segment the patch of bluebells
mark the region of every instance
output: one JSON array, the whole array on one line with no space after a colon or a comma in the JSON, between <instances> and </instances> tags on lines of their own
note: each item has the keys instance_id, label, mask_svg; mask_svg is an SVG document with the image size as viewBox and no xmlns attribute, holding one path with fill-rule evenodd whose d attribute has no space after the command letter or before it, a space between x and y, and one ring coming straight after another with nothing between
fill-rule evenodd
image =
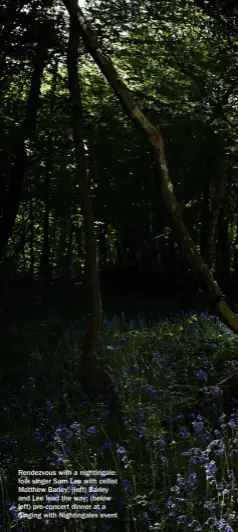
<instances>
[{"instance_id":1,"label":"patch of bluebells","mask_svg":"<svg viewBox=\"0 0 238 532\"><path fill-rule=\"evenodd\" d=\"M223 429L230 429L235 430L238 428L238 424L237 411L234 411L231 417L227 423L224 423L224 417L220 416L219 420L220 424L220 427Z\"/></svg>"},{"instance_id":2,"label":"patch of bluebells","mask_svg":"<svg viewBox=\"0 0 238 532\"><path fill-rule=\"evenodd\" d=\"M55 443L57 443L64 446L65 440L69 440L72 437L73 433L73 432L68 429L65 425L58 425L55 432L54 439Z\"/></svg>"},{"instance_id":3,"label":"patch of bluebells","mask_svg":"<svg viewBox=\"0 0 238 532\"><path fill-rule=\"evenodd\" d=\"M217 466L214 460L212 460L209 462L204 464L204 467L206 475L206 479L211 482L213 483L215 478L216 470L217 472Z\"/></svg>"},{"instance_id":4,"label":"patch of bluebells","mask_svg":"<svg viewBox=\"0 0 238 532\"><path fill-rule=\"evenodd\" d=\"M87 429L87 433L91 435L95 435L96 433L96 427L94 426L92 426Z\"/></svg>"},{"instance_id":5,"label":"patch of bluebells","mask_svg":"<svg viewBox=\"0 0 238 532\"><path fill-rule=\"evenodd\" d=\"M46 411L48 412L52 412L55 408L53 404L49 399L47 402L46 400Z\"/></svg>"},{"instance_id":6,"label":"patch of bluebells","mask_svg":"<svg viewBox=\"0 0 238 532\"><path fill-rule=\"evenodd\" d=\"M124 492L128 492L132 493L133 491L130 481L126 479L123 479L121 482L121 487Z\"/></svg>"},{"instance_id":7,"label":"patch of bluebells","mask_svg":"<svg viewBox=\"0 0 238 532\"><path fill-rule=\"evenodd\" d=\"M121 455L121 461L125 469L128 469L131 465L133 462L133 460L129 460L127 456L126 449L118 444L116 452L119 455Z\"/></svg>"},{"instance_id":8,"label":"patch of bluebells","mask_svg":"<svg viewBox=\"0 0 238 532\"><path fill-rule=\"evenodd\" d=\"M182 474L177 474L177 484L173 487L171 488L171 492L175 493L177 495L181 495L179 494L184 493L187 497L191 495L192 493L192 489L197 486L198 486L199 483L196 472L192 471L190 471L188 477L186 478L181 475ZM181 502L182 501L186 500L184 498L180 498Z\"/></svg>"},{"instance_id":9,"label":"patch of bluebells","mask_svg":"<svg viewBox=\"0 0 238 532\"><path fill-rule=\"evenodd\" d=\"M204 429L205 428L204 421L201 415L198 415L195 421L191 421L193 422L191 423L196 434L197 433L201 433Z\"/></svg>"},{"instance_id":10,"label":"patch of bluebells","mask_svg":"<svg viewBox=\"0 0 238 532\"><path fill-rule=\"evenodd\" d=\"M8 503L7 503L9 507L12 514L12 515L17 516L17 503L14 501L8 501Z\"/></svg>"},{"instance_id":11,"label":"patch of bluebells","mask_svg":"<svg viewBox=\"0 0 238 532\"><path fill-rule=\"evenodd\" d=\"M227 470L227 475L229 480L233 485L236 484L237 480L235 476L233 471L231 470Z\"/></svg>"},{"instance_id":12,"label":"patch of bluebells","mask_svg":"<svg viewBox=\"0 0 238 532\"><path fill-rule=\"evenodd\" d=\"M215 504L214 500L208 500L210 501L205 501L203 505L203 508L209 510L215 510L216 508L216 502Z\"/></svg>"},{"instance_id":13,"label":"patch of bluebells","mask_svg":"<svg viewBox=\"0 0 238 532\"><path fill-rule=\"evenodd\" d=\"M51 458L54 464L57 465L61 465L59 464L65 465L69 465L70 463L69 459L65 456L65 454L61 452L57 449L53 449L51 453L55 456ZM69 451L68 452L67 454L70 454L71 451L68 447L67 451L65 448L64 451L65 452Z\"/></svg>"},{"instance_id":14,"label":"patch of bluebells","mask_svg":"<svg viewBox=\"0 0 238 532\"><path fill-rule=\"evenodd\" d=\"M206 390L204 393L205 398L209 398L216 397L221 395L221 389L219 387L215 387L210 390Z\"/></svg>"},{"instance_id":15,"label":"patch of bluebells","mask_svg":"<svg viewBox=\"0 0 238 532\"><path fill-rule=\"evenodd\" d=\"M161 455L160 458L163 465L168 465L168 459L165 455Z\"/></svg>"},{"instance_id":16,"label":"patch of bluebells","mask_svg":"<svg viewBox=\"0 0 238 532\"><path fill-rule=\"evenodd\" d=\"M206 524L210 526L212 530L222 532L235 532L233 528L230 525L225 519L222 519L218 520L212 517L208 519L207 520L205 524Z\"/></svg>"},{"instance_id":17,"label":"patch of bluebells","mask_svg":"<svg viewBox=\"0 0 238 532\"><path fill-rule=\"evenodd\" d=\"M66 465L70 463L69 462L67 455L71 454L71 449L67 442L71 439L74 434L79 434L80 424L76 422L71 424L70 429L64 424L59 424L52 430L48 430L43 433L42 428L35 428L35 438L38 443L43 445L49 450L50 454L44 458L49 462L53 465L57 465L62 464Z\"/></svg>"},{"instance_id":18,"label":"patch of bluebells","mask_svg":"<svg viewBox=\"0 0 238 532\"><path fill-rule=\"evenodd\" d=\"M215 454L219 456L224 454L225 450L225 447L223 439L216 439L218 440L214 440L209 443L205 451L205 455L209 455L210 452L214 452Z\"/></svg>"},{"instance_id":19,"label":"patch of bluebells","mask_svg":"<svg viewBox=\"0 0 238 532\"><path fill-rule=\"evenodd\" d=\"M170 509L168 516L170 517L174 517L178 514L177 521L178 525L184 524L187 520L186 516L188 512L188 508L191 503L191 497L194 496L194 489L199 486L199 481L196 472L190 471L187 478L183 477L181 474L177 474L177 484L171 488L172 495L170 495L166 506ZM197 520L193 520L189 523L187 523L187 528L191 528L193 530L202 530L202 526Z\"/></svg>"},{"instance_id":20,"label":"patch of bluebells","mask_svg":"<svg viewBox=\"0 0 238 532\"><path fill-rule=\"evenodd\" d=\"M160 448L163 448L166 444L165 438L164 437L162 433L159 433L158 435L158 439L153 442L155 446L156 445L159 445Z\"/></svg>"},{"instance_id":21,"label":"patch of bluebells","mask_svg":"<svg viewBox=\"0 0 238 532\"><path fill-rule=\"evenodd\" d=\"M187 456L191 457L190 460L192 464L196 464L198 463L202 464L204 463L206 459L203 452L200 448L192 448L187 451L184 451L180 454L183 456Z\"/></svg>"},{"instance_id":22,"label":"patch of bluebells","mask_svg":"<svg viewBox=\"0 0 238 532\"><path fill-rule=\"evenodd\" d=\"M187 427L186 426L182 426L180 430L179 435L184 439L190 438L191 436L191 435Z\"/></svg>"},{"instance_id":23,"label":"patch of bluebells","mask_svg":"<svg viewBox=\"0 0 238 532\"><path fill-rule=\"evenodd\" d=\"M42 435L41 430L40 428L36 428L35 431L35 438L37 442L42 443L45 441L45 437Z\"/></svg>"},{"instance_id":24,"label":"patch of bluebells","mask_svg":"<svg viewBox=\"0 0 238 532\"><path fill-rule=\"evenodd\" d=\"M223 433L225 429L237 430L237 423L234 416L227 423L222 418L219 426L220 432L216 431L216 440L211 440L204 451L195 447L184 453L180 453L189 458L189 465L187 471L181 475L177 474L177 481L171 490L167 508L170 518L175 517L180 529L199 530L207 530L194 518L199 516L195 514L193 520L187 510L188 501L194 496L193 504L196 512L196 495L195 491L199 486L197 474L191 469L194 464L201 467L211 485L211 501L199 501L202 507L214 517L207 519L206 524L210 530L232 531L230 523L223 518L227 515L218 515L216 498L212 496L215 489L217 498L228 502L236 484L236 476L232 470L226 471L228 479L221 482L214 482L219 476L218 459L228 450ZM52 453L55 463L61 463L70 451L66 444L73 435L80 436L83 428L78 422L74 422L68 427L62 425L57 427L52 432L44 433L42 428L36 429L35 436L38 441L48 445L50 440L55 447ZM193 422L193 436L184 424L180 429L179 435L184 441L194 437L201 443L201 435L211 438L211 434L205 434L206 425L204 419L197 417ZM140 438L144 435L147 426L143 421L149 412L156 412L156 406L143 404L143 409L136 408L132 420L135 425ZM192 363L194 368L193 373L204 385L214 368L206 359L206 351L200 353L202 361L202 369L196 369L200 367ZM122 375L129 386L133 383L127 380L131 373L137 374L139 369L134 357L128 354L128 365L122 367ZM150 384L144 384L144 390L149 396L149 400L160 398L162 390ZM169 443L167 433L159 432L153 444L163 450ZM128 460L125 448L117 446L117 454L124 468L128 469L132 461ZM154 364L164 368L170 367L159 351L154 351L152 360ZM182 397L180 384L174 382L169 388L171 397ZM233 436L229 443L228 452L236 453L237 441ZM151 514L157 513L152 504L144 514L144 519L150 522ZM125 493L133 493L130 481L124 481L122 488ZM46 415L53 411L57 407L50 401L46 401ZM118 351L122 347L110 345L109 339L105 350L111 352ZM215 390L205 391L205 396L209 399L221 392ZM89 436L97 433L96 428L93 424L86 431ZM102 445L102 450L111 449L113 444L109 441ZM27 384L31 389L35 387L34 380L29 380ZM191 391L191 385L185 382L183 389ZM161 460L169 465L167 456L160 456ZM107 328L112 328L116 320L112 320ZM184 380L186 376L187 367L184 372ZM220 345L213 342L209 345ZM124 505L127 506L128 501L124 501ZM168 319L164 324L170 324ZM179 443L185 445L187 441ZM97 423L92 420L88 423ZM52 456L47 459L52 461ZM153 370L157 372L157 366ZM132 322L131 327L135 327Z\"/></svg>"},{"instance_id":25,"label":"patch of bluebells","mask_svg":"<svg viewBox=\"0 0 238 532\"><path fill-rule=\"evenodd\" d=\"M177 523L178 525L183 524L185 523L186 519L186 515L180 515L179 517L178 515Z\"/></svg>"},{"instance_id":26,"label":"patch of bluebells","mask_svg":"<svg viewBox=\"0 0 238 532\"><path fill-rule=\"evenodd\" d=\"M104 442L101 446L101 450L105 451L106 450L110 450L114 444L115 443L110 441L108 442Z\"/></svg>"},{"instance_id":27,"label":"patch of bluebells","mask_svg":"<svg viewBox=\"0 0 238 532\"><path fill-rule=\"evenodd\" d=\"M202 369L201 369L197 372L197 376L199 380L200 379L204 381L207 381L208 376L206 372Z\"/></svg>"},{"instance_id":28,"label":"patch of bluebells","mask_svg":"<svg viewBox=\"0 0 238 532\"><path fill-rule=\"evenodd\" d=\"M192 520L191 522L187 524L187 528L191 528L193 531L198 532L202 531L202 525L196 520Z\"/></svg>"},{"instance_id":29,"label":"patch of bluebells","mask_svg":"<svg viewBox=\"0 0 238 532\"><path fill-rule=\"evenodd\" d=\"M139 425L141 426L137 426L136 429L138 433L138 438L141 439L143 438L149 426L148 424L143 423L141 424Z\"/></svg>"}]
</instances>

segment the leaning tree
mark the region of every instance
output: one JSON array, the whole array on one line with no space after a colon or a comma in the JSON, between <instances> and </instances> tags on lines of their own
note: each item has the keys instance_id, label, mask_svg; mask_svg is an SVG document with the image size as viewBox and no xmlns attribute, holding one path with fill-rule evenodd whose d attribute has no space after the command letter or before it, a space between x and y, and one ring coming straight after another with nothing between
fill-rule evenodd
<instances>
[{"instance_id":1,"label":"leaning tree","mask_svg":"<svg viewBox=\"0 0 238 532\"><path fill-rule=\"evenodd\" d=\"M195 245L184 223L181 212L180 206L175 196L172 183L170 179L168 167L164 147L163 137L159 128L154 126L147 118L135 101L129 89L121 78L109 56L101 50L89 24L84 15L80 7L70 0L62 0L69 13L75 27L83 39L87 50L91 55L113 89L130 119L143 130L152 148L156 170L155 175L158 182L163 204L172 229L182 253L188 261L193 271L202 281L206 287L208 294L218 316L232 331L238 332L238 319L226 303L222 293L210 270L197 250Z\"/></svg>"},{"instance_id":2,"label":"leaning tree","mask_svg":"<svg viewBox=\"0 0 238 532\"><path fill-rule=\"evenodd\" d=\"M85 16L75 0L62 0L70 16L71 26L82 38L86 48L108 81L128 116L145 134L150 146L154 162L155 170L154 175L169 222L181 251L188 261L195 275L206 289L211 302L220 320L234 332L238 333L238 319L226 303L222 293L209 268L198 251L183 220L180 206L175 196L172 183L170 179L162 135L159 127L155 127L150 120L146 117L133 97L129 89L121 78L109 56L102 51ZM218 384L223 391L224 398L234 394L234 390L237 390L237 375L233 375ZM94 347L90 353L91 367L96 366L96 334L92 343ZM101 376L105 386L103 391L101 386L99 392L103 392L107 395L106 389L111 380L105 379L105 371L102 370ZM83 355L83 359L87 361L87 349ZM94 381L95 389L98 384ZM117 402L115 394L114 399Z\"/></svg>"}]
</instances>

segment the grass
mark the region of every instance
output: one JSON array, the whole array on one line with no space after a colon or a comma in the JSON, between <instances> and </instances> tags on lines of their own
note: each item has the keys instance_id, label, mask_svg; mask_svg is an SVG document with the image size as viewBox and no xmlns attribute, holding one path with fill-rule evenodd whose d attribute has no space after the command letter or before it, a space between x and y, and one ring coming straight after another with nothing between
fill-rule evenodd
<instances>
[{"instance_id":1,"label":"grass","mask_svg":"<svg viewBox=\"0 0 238 532\"><path fill-rule=\"evenodd\" d=\"M95 520L53 521L49 518L43 523L18 519L17 506L16 475L18 469L29 470L91 470L110 469L116 471L120 484L115 488L116 508L122 524L120 529L126 532L161 531L238 531L237 483L238 475L238 417L235 412L227 417L214 405L207 416L195 411L187 414L187 408L201 392L209 394L213 405L212 393L217 382L237 369L238 338L215 318L206 314L189 313L164 319L155 324L141 319L129 320L122 314L111 318L104 316L100 336L102 363L112 374L117 384L124 411L125 435L118 434L117 442L109 440L110 415L106 404L98 401L97 408L82 396L80 387L79 362L83 326L75 321L59 339L54 335L55 343L43 348L42 331L34 335L27 332L29 357L23 371L17 375L13 388L8 392L5 387L1 401L2 419L0 486L2 502L2 531L19 530L78 530L82 531L107 530L118 530L117 519L95 524ZM16 366L21 367L21 357Z\"/></svg>"}]
</instances>

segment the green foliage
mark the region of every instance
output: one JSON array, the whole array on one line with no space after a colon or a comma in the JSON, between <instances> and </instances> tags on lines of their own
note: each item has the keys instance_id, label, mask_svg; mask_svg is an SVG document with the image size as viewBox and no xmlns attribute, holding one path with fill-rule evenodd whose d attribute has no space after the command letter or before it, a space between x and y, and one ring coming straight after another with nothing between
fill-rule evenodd
<instances>
[{"instance_id":1,"label":"green foliage","mask_svg":"<svg viewBox=\"0 0 238 532\"><path fill-rule=\"evenodd\" d=\"M202 219L204 183L208 180L215 190L220 170L220 159L225 157L231 160L229 179L232 184L229 193L229 204L230 244L233 245L236 228L236 192L237 98L235 85L237 56L235 40L221 32L214 21L194 3L163 0L157 10L149 1L111 4L108 0L91 1L84 7L103 49L111 55L121 75L152 121L162 127L169 167L176 194L183 206L185 220L195 240L199 241L200 225L205 223ZM2 32L8 31L15 46L9 47L9 41L4 40L7 61L2 72L1 113L3 128L0 141L2 153L1 172L6 176L14 156L24 118L26 101L28 96L32 61L37 33L42 23L48 24L48 34L55 20L49 60L44 72L35 146L27 153L31 161L23 190L22 208L26 227L25 249L18 254L17 267L23 276L32 269L29 248L34 248L34 272L38 276L44 232L37 229L37 223L43 224L45 193L45 176L48 157L48 147L51 142L50 194L48 199L51 213L49 224L51 255L57 257L57 243L60 239L59 230L70 213L79 212L80 190L76 178L66 69L64 55L67 44L67 30L61 7L48 2L44 3L41 14L32 1L22 12L19 3L15 20L9 3L4 11ZM122 112L106 81L81 47L79 65L83 96L83 108L85 123L85 140L95 219L108 225L107 243L117 234L116 248L123 248L124 235L132 248L130 232L139 234L136 257L154 253L153 246L169 259L168 239L157 241L156 235L168 232L158 195L153 182L153 166L149 151L140 132L135 131ZM74 229L71 247L71 273L75 274L75 265L85 260L79 249ZM53 64L56 52L59 59L53 115L51 120L51 91ZM9 244L8 256L14 255L15 242L19 241L21 229L17 219L15 226L15 234ZM32 198L37 219L36 225L30 212L29 196ZM116 250L112 255L114 263L120 259ZM28 259L23 260L23 251Z\"/></svg>"}]
</instances>

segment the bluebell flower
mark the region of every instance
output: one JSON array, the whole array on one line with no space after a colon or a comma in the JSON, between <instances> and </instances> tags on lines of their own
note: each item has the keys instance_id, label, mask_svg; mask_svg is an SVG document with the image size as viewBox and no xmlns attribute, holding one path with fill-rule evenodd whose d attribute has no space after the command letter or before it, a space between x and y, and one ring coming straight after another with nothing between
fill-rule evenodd
<instances>
[{"instance_id":1,"label":"bluebell flower","mask_svg":"<svg viewBox=\"0 0 238 532\"><path fill-rule=\"evenodd\" d=\"M202 369L200 369L197 373L197 377L205 381L207 381L207 373Z\"/></svg>"},{"instance_id":2,"label":"bluebell flower","mask_svg":"<svg viewBox=\"0 0 238 532\"><path fill-rule=\"evenodd\" d=\"M193 421L192 424L195 431L196 432L201 432L204 427L204 422L202 421Z\"/></svg>"},{"instance_id":3,"label":"bluebell flower","mask_svg":"<svg viewBox=\"0 0 238 532\"><path fill-rule=\"evenodd\" d=\"M186 516L184 515L182 515L178 517L177 522L179 524L184 523L186 519Z\"/></svg>"},{"instance_id":4,"label":"bluebell flower","mask_svg":"<svg viewBox=\"0 0 238 532\"><path fill-rule=\"evenodd\" d=\"M205 501L205 503L203 505L204 508L207 509L215 509L216 506L214 502L210 501Z\"/></svg>"},{"instance_id":5,"label":"bluebell flower","mask_svg":"<svg viewBox=\"0 0 238 532\"><path fill-rule=\"evenodd\" d=\"M123 491L127 491L131 492L133 491L131 487L131 485L129 481L125 479L123 479L121 483L121 488L122 486Z\"/></svg>"},{"instance_id":6,"label":"bluebell flower","mask_svg":"<svg viewBox=\"0 0 238 532\"><path fill-rule=\"evenodd\" d=\"M202 526L201 525L197 520L194 520L186 526L189 528L193 528L194 531L198 532L202 530Z\"/></svg>"},{"instance_id":7,"label":"bluebell flower","mask_svg":"<svg viewBox=\"0 0 238 532\"><path fill-rule=\"evenodd\" d=\"M148 509L150 510L148 511L154 512L152 513L159 512L159 507L156 505L150 505Z\"/></svg>"},{"instance_id":8,"label":"bluebell flower","mask_svg":"<svg viewBox=\"0 0 238 532\"><path fill-rule=\"evenodd\" d=\"M154 441L154 444L159 444L159 445L161 448L165 446L166 443L164 437L162 433L159 433L158 435L158 439Z\"/></svg>"},{"instance_id":9,"label":"bluebell flower","mask_svg":"<svg viewBox=\"0 0 238 532\"><path fill-rule=\"evenodd\" d=\"M96 434L96 427L94 426L90 427L87 429L87 431L90 435L91 434Z\"/></svg>"},{"instance_id":10,"label":"bluebell flower","mask_svg":"<svg viewBox=\"0 0 238 532\"><path fill-rule=\"evenodd\" d=\"M206 475L208 480L214 478L217 468L216 464L214 460L212 460L212 461L204 465L205 471L206 471Z\"/></svg>"},{"instance_id":11,"label":"bluebell flower","mask_svg":"<svg viewBox=\"0 0 238 532\"><path fill-rule=\"evenodd\" d=\"M38 429L35 429L35 438L38 442L43 443L45 439L41 434L40 428L36 428Z\"/></svg>"},{"instance_id":12,"label":"bluebell flower","mask_svg":"<svg viewBox=\"0 0 238 532\"><path fill-rule=\"evenodd\" d=\"M124 448L125 447L120 447L122 446L118 447L116 452L119 454L122 454L126 452Z\"/></svg>"},{"instance_id":13,"label":"bluebell flower","mask_svg":"<svg viewBox=\"0 0 238 532\"><path fill-rule=\"evenodd\" d=\"M233 471L231 470L227 470L227 474L229 479L232 483L236 483L236 478Z\"/></svg>"},{"instance_id":14,"label":"bluebell flower","mask_svg":"<svg viewBox=\"0 0 238 532\"><path fill-rule=\"evenodd\" d=\"M76 431L80 430L80 423L75 421L76 422L73 422L70 426L70 428Z\"/></svg>"},{"instance_id":15,"label":"bluebell flower","mask_svg":"<svg viewBox=\"0 0 238 532\"><path fill-rule=\"evenodd\" d=\"M172 508L175 507L175 504L171 495L168 500L167 506L168 508Z\"/></svg>"},{"instance_id":16,"label":"bluebell flower","mask_svg":"<svg viewBox=\"0 0 238 532\"><path fill-rule=\"evenodd\" d=\"M233 532L233 528L229 525L225 519L221 519L220 521L217 521L216 526L217 530L223 532Z\"/></svg>"},{"instance_id":17,"label":"bluebell flower","mask_svg":"<svg viewBox=\"0 0 238 532\"><path fill-rule=\"evenodd\" d=\"M187 427L186 426L184 426L182 427L181 428L179 433L181 437L185 439L191 436L191 435Z\"/></svg>"},{"instance_id":18,"label":"bluebell flower","mask_svg":"<svg viewBox=\"0 0 238 532\"><path fill-rule=\"evenodd\" d=\"M49 412L53 410L54 408L54 407L51 401L49 400L47 401L46 402L46 410Z\"/></svg>"},{"instance_id":19,"label":"bluebell flower","mask_svg":"<svg viewBox=\"0 0 238 532\"><path fill-rule=\"evenodd\" d=\"M172 487L171 486L171 491L175 493L176 494L180 494L180 487L176 485Z\"/></svg>"},{"instance_id":20,"label":"bluebell flower","mask_svg":"<svg viewBox=\"0 0 238 532\"><path fill-rule=\"evenodd\" d=\"M191 473L190 471L187 481L189 485L190 486L194 486L198 484L197 474L196 473L192 471Z\"/></svg>"}]
</instances>

